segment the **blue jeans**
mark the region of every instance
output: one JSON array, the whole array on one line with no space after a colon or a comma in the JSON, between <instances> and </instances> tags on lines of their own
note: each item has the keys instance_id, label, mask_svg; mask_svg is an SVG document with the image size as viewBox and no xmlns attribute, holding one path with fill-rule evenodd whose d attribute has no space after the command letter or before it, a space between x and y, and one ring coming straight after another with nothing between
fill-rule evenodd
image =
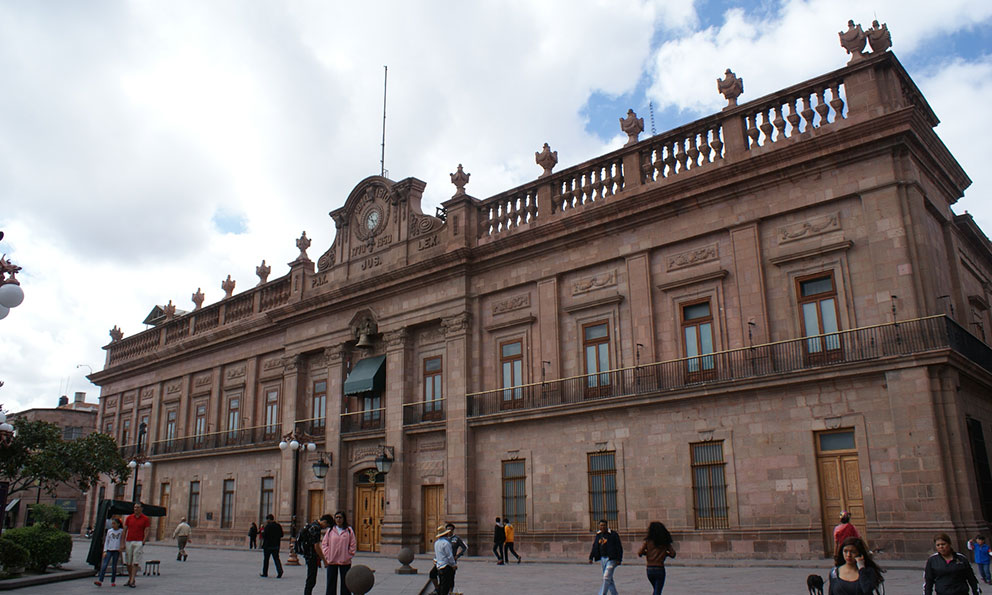
<instances>
[{"instance_id":1,"label":"blue jeans","mask_svg":"<svg viewBox=\"0 0 992 595\"><path fill-rule=\"evenodd\" d=\"M661 595L665 583L666 575L665 567L647 566L647 577L653 588L653 595Z\"/></svg>"},{"instance_id":2,"label":"blue jeans","mask_svg":"<svg viewBox=\"0 0 992 595\"><path fill-rule=\"evenodd\" d=\"M600 561L603 572L603 583L598 595L606 595L610 594L614 595L618 595L613 576L617 565L616 561L605 558L601 558Z\"/></svg>"},{"instance_id":3,"label":"blue jeans","mask_svg":"<svg viewBox=\"0 0 992 595\"><path fill-rule=\"evenodd\" d=\"M116 581L117 571L117 565L121 551L114 551L106 551L103 560L99 574L98 579L101 583L104 579L108 565L111 564L111 582L113 585Z\"/></svg>"},{"instance_id":4,"label":"blue jeans","mask_svg":"<svg viewBox=\"0 0 992 595\"><path fill-rule=\"evenodd\" d=\"M983 581L988 582L992 581L992 577L990 577L990 563L981 563L977 564Z\"/></svg>"}]
</instances>

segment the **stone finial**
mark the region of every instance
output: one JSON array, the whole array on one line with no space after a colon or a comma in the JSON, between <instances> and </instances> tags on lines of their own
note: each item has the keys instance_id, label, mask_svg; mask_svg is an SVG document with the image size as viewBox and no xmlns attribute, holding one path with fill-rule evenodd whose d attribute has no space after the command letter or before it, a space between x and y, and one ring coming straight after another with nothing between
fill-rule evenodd
<instances>
[{"instance_id":1,"label":"stone finial","mask_svg":"<svg viewBox=\"0 0 992 595\"><path fill-rule=\"evenodd\" d=\"M866 36L860 24L855 24L853 20L849 20L848 25L848 30L844 32L839 32L840 44L852 57L852 62L864 57L863 51L866 44Z\"/></svg>"},{"instance_id":2,"label":"stone finial","mask_svg":"<svg viewBox=\"0 0 992 595\"><path fill-rule=\"evenodd\" d=\"M743 79L737 77L731 69L727 68L723 79L717 79L718 91L727 99L728 103L726 107L737 106L737 98L742 94L744 89L743 84Z\"/></svg>"},{"instance_id":3,"label":"stone finial","mask_svg":"<svg viewBox=\"0 0 992 595\"><path fill-rule=\"evenodd\" d=\"M122 340L124 335L121 329L116 325L111 329L110 328L109 334L112 340L111 342L116 342Z\"/></svg>"},{"instance_id":4,"label":"stone finial","mask_svg":"<svg viewBox=\"0 0 992 595\"><path fill-rule=\"evenodd\" d=\"M535 152L535 157L536 163L542 167L544 171L539 177L543 178L552 174L552 170L558 161L557 151L551 151L550 147L548 143L544 143L542 152Z\"/></svg>"},{"instance_id":5,"label":"stone finial","mask_svg":"<svg viewBox=\"0 0 992 595\"><path fill-rule=\"evenodd\" d=\"M256 267L256 273L259 278L259 286L264 284L267 282L267 278L271 271L271 267L266 265L265 260L263 259L260 266Z\"/></svg>"},{"instance_id":6,"label":"stone finial","mask_svg":"<svg viewBox=\"0 0 992 595\"><path fill-rule=\"evenodd\" d=\"M229 298L232 297L234 289L235 289L236 281L232 280L230 273L222 283L221 287L225 292L225 298Z\"/></svg>"},{"instance_id":7,"label":"stone finial","mask_svg":"<svg viewBox=\"0 0 992 595\"><path fill-rule=\"evenodd\" d=\"M620 118L620 124L621 130L628 135L628 140L625 146L628 146L637 143L639 134L644 130L644 122L643 118L638 118L632 109L628 109L626 118Z\"/></svg>"},{"instance_id":8,"label":"stone finial","mask_svg":"<svg viewBox=\"0 0 992 595\"><path fill-rule=\"evenodd\" d=\"M450 175L451 183L456 186L456 192L454 197L464 196L466 194L464 188L469 182L470 174L464 172L462 164L458 164L456 173L448 174Z\"/></svg>"},{"instance_id":9,"label":"stone finial","mask_svg":"<svg viewBox=\"0 0 992 595\"><path fill-rule=\"evenodd\" d=\"M889 49L892 45L890 33L885 23L880 25L877 19L872 21L872 27L866 33L867 39L873 53L880 53Z\"/></svg>"},{"instance_id":10,"label":"stone finial","mask_svg":"<svg viewBox=\"0 0 992 595\"><path fill-rule=\"evenodd\" d=\"M308 262L309 258L306 252L311 244L311 240L306 236L306 232L303 230L301 237L296 240L296 247L300 250L300 254L297 258L297 262Z\"/></svg>"},{"instance_id":11,"label":"stone finial","mask_svg":"<svg viewBox=\"0 0 992 595\"><path fill-rule=\"evenodd\" d=\"M197 291L190 296L195 306L194 310L198 310L202 308L202 304L206 296L202 293L201 288L198 287Z\"/></svg>"},{"instance_id":12,"label":"stone finial","mask_svg":"<svg viewBox=\"0 0 992 595\"><path fill-rule=\"evenodd\" d=\"M168 303L163 308L164 314L166 320L170 320L174 318L176 310L176 306L173 304L171 298Z\"/></svg>"}]
</instances>

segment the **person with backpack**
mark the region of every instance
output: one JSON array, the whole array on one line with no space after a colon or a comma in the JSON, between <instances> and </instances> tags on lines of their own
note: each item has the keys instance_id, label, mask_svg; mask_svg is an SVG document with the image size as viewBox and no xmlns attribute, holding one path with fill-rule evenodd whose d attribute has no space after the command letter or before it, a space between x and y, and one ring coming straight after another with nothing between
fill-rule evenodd
<instances>
[{"instance_id":1,"label":"person with backpack","mask_svg":"<svg viewBox=\"0 0 992 595\"><path fill-rule=\"evenodd\" d=\"M882 575L884 571L873 560L863 540L857 537L849 537L842 541L834 559L835 565L829 575L828 595L873 595L884 581Z\"/></svg>"},{"instance_id":2,"label":"person with backpack","mask_svg":"<svg viewBox=\"0 0 992 595\"><path fill-rule=\"evenodd\" d=\"M279 556L280 543L284 535L284 531L281 525L274 520L274 515L268 514L266 517L266 523L261 532L262 540L261 547L263 551L263 565L260 577L268 577L269 558L271 557L274 561L277 572L277 578L282 578L283 574L283 570Z\"/></svg>"},{"instance_id":3,"label":"person with backpack","mask_svg":"<svg viewBox=\"0 0 992 595\"><path fill-rule=\"evenodd\" d=\"M321 543L321 547L327 567L326 595L334 595L339 575L341 583L340 595L352 595L345 582L345 578L351 567L351 562L357 550L357 539L353 530L347 523L344 511L338 511L333 516L333 526L327 530Z\"/></svg>"},{"instance_id":4,"label":"person with backpack","mask_svg":"<svg viewBox=\"0 0 992 595\"><path fill-rule=\"evenodd\" d=\"M305 584L304 595L312 595L321 563L327 564L321 545L321 530L329 527L333 522L333 517L326 513L319 520L310 523L297 535L294 547L297 554L305 559L307 570L307 575Z\"/></svg>"}]
</instances>

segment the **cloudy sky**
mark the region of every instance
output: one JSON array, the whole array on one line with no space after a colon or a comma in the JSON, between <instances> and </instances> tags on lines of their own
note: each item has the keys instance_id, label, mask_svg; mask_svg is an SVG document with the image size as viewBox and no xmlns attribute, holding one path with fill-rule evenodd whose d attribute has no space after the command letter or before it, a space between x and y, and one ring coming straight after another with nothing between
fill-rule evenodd
<instances>
[{"instance_id":1,"label":"cloudy sky","mask_svg":"<svg viewBox=\"0 0 992 595\"><path fill-rule=\"evenodd\" d=\"M708 114L725 105L714 84L728 66L745 79L744 102L846 64L836 33L852 18L867 28L875 17L889 25L895 51L942 121L937 131L974 181L955 211L971 213L992 234L988 157L992 152L992 2L977 0L694 1L489 0L481 2L182 1L0 0L0 229L6 233L0 249L25 270L19 276L27 299L0 322L0 402L6 410L55 406L59 395L85 390L94 402L100 391L83 376L103 366L109 329L118 324L127 336L139 332L151 307L171 301L191 310L190 294L202 287L208 305L222 297L221 281L230 273L240 291L256 285L255 266L265 259L280 277L297 253L294 242L304 229L313 241L312 258L324 252L334 237L329 211L341 205L356 182L379 171L384 64L389 66L385 165L392 180L413 176L426 181L425 212L454 194L448 175L461 162L472 175L467 191L480 199L535 178L541 171L532 156L547 141L559 154L559 170L622 145L618 119L631 107L648 121L651 100L659 133Z\"/></svg>"}]
</instances>

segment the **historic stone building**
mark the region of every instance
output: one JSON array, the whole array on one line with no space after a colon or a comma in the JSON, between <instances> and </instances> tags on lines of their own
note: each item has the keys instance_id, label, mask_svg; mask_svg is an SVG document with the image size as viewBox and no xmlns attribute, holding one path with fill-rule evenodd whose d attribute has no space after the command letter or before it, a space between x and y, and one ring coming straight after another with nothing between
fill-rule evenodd
<instances>
[{"instance_id":1,"label":"historic stone building","mask_svg":"<svg viewBox=\"0 0 992 595\"><path fill-rule=\"evenodd\" d=\"M358 530L361 550L395 551L402 545L427 548L441 519L454 520L472 544L484 550L496 515L513 519L524 556L583 557L596 520L607 517L630 540L656 518L672 529L685 556L817 558L833 547L829 534L841 509L848 509L873 546L913 555L929 549L933 532L974 533L992 517L992 484L984 435L992 421L992 354L988 346L992 256L989 241L970 218L950 209L971 182L934 132L938 119L881 37L876 25L871 54L855 48L848 66L738 106L742 84L729 70L719 86L729 103L721 112L639 141L644 126L632 112L620 124L631 140L621 149L558 172L550 147L535 156L545 172L533 181L481 201L467 194L468 173L451 174L456 191L436 217L421 212L425 182L371 177L361 181L331 215L337 234L314 264L305 233L288 274L270 281L263 261L258 286L236 295L229 277L223 301L178 315L170 302L156 327L124 339L115 328L104 369L90 377L102 387L100 427L133 448L134 428L147 419L150 468L138 470L146 500L170 507L159 536L187 515L202 540L241 541L250 522L270 511L287 524L343 508ZM317 450L278 448L282 440L316 444ZM387 473L376 472L375 459L394 459Z\"/></svg>"}]
</instances>

